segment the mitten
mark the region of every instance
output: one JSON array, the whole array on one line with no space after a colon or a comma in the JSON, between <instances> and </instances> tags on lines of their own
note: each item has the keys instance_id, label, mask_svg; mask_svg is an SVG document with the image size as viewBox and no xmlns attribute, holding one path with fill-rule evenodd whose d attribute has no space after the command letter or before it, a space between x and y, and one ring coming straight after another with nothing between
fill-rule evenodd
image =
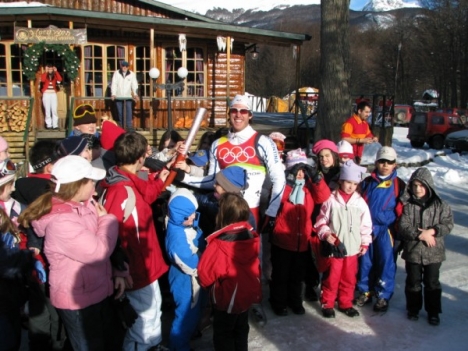
<instances>
[{"instance_id":1,"label":"mitten","mask_svg":"<svg viewBox=\"0 0 468 351\"><path fill-rule=\"evenodd\" d=\"M45 283L47 279L47 275L42 263L38 260L35 260L34 267L36 271L38 279L43 283Z\"/></svg>"},{"instance_id":2,"label":"mitten","mask_svg":"<svg viewBox=\"0 0 468 351\"><path fill-rule=\"evenodd\" d=\"M130 303L129 299L128 299L124 293L118 300L114 300L114 304L116 311L116 313L124 329L128 329L132 327L138 317L138 315Z\"/></svg>"},{"instance_id":3,"label":"mitten","mask_svg":"<svg viewBox=\"0 0 468 351\"><path fill-rule=\"evenodd\" d=\"M127 269L125 263L129 264L129 260L126 254L122 248L121 249L120 244L118 241L115 248L110 257L112 267L120 271L126 271Z\"/></svg>"},{"instance_id":4,"label":"mitten","mask_svg":"<svg viewBox=\"0 0 468 351\"><path fill-rule=\"evenodd\" d=\"M166 162L149 157L147 157L144 162L144 166L151 170L151 171L156 172L160 171L166 166Z\"/></svg>"},{"instance_id":5,"label":"mitten","mask_svg":"<svg viewBox=\"0 0 468 351\"><path fill-rule=\"evenodd\" d=\"M273 232L275 225L276 218L275 217L271 217L267 215L266 214L265 219L262 228L260 232L266 234L270 234Z\"/></svg>"},{"instance_id":6,"label":"mitten","mask_svg":"<svg viewBox=\"0 0 468 351\"><path fill-rule=\"evenodd\" d=\"M335 258L342 258L346 256L347 255L347 251L344 245L338 238L335 233L330 234L336 239L332 248L332 253Z\"/></svg>"},{"instance_id":7,"label":"mitten","mask_svg":"<svg viewBox=\"0 0 468 351\"><path fill-rule=\"evenodd\" d=\"M312 182L316 184L319 183L322 178L322 176L320 172L319 172L317 168L307 164L307 165L304 166L304 170L305 174Z\"/></svg>"}]
</instances>

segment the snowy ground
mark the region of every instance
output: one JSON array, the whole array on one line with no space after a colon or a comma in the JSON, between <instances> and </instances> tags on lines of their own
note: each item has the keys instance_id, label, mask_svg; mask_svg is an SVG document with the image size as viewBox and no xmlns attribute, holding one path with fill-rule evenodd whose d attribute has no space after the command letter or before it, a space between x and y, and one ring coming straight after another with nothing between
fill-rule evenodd
<instances>
[{"instance_id":1,"label":"snowy ground","mask_svg":"<svg viewBox=\"0 0 468 351\"><path fill-rule=\"evenodd\" d=\"M290 315L283 317L275 316L267 303L268 293L266 285L263 304L268 318L267 326L260 328L252 321L249 337L249 350L253 351L352 350L412 350L466 350L468 338L466 324L468 317L468 219L466 215L468 208L468 155L452 154L449 150L445 150L446 156L432 149L413 149L406 138L407 128L396 128L392 146L397 150L399 165L434 160L426 165L433 175L438 192L452 207L455 219L455 226L452 233L446 238L447 258L441 269L441 280L443 287L443 294L441 324L437 328L427 324L425 312L421 312L419 322L409 321L406 317L404 290L405 273L403 260L399 257L396 281L396 289L387 313L383 315L374 313L370 304L358 309L362 316L355 318L350 318L338 312L335 319L325 320L321 314L320 304L316 302L305 302L306 314L302 316ZM212 350L212 330L210 327L201 338L193 342L192 346L198 351ZM363 163L373 163L379 145L372 145L365 150ZM416 168L407 166L398 168L398 175L406 181Z\"/></svg>"}]
</instances>

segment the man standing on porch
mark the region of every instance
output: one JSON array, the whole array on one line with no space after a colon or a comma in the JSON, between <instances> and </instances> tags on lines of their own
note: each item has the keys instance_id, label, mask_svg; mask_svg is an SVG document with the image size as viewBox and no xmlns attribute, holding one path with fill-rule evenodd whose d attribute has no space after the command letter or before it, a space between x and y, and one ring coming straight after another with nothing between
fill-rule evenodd
<instances>
[{"instance_id":1,"label":"man standing on porch","mask_svg":"<svg viewBox=\"0 0 468 351\"><path fill-rule=\"evenodd\" d=\"M132 116L133 118L133 99L137 103L139 99L137 89L138 91L138 84L135 73L129 70L129 63L123 60L120 64L120 69L115 72L112 79L111 90L111 96L112 100L115 100L118 114L118 121L121 126L127 129L133 130Z\"/></svg>"}]
</instances>

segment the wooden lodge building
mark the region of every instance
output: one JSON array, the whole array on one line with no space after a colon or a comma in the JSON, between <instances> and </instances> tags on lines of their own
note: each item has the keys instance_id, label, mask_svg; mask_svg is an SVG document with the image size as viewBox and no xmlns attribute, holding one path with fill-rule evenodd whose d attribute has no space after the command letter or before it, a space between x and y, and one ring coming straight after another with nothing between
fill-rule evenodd
<instances>
[{"instance_id":1,"label":"wooden lodge building","mask_svg":"<svg viewBox=\"0 0 468 351\"><path fill-rule=\"evenodd\" d=\"M226 124L228 99L245 92L245 60L256 44L286 46L296 51L296 67L299 67L300 49L303 42L312 39L308 35L274 31L227 24L152 0L46 0L17 2L0 0L0 134L9 141L13 159L24 159L25 148L38 137L63 138L69 125L73 108L82 103L89 103L96 108L98 121L105 116L112 116L114 106L110 99L110 86L113 73L124 60L129 62L129 69L136 73L139 84L140 100L134 108L133 125L152 141L168 127L168 93L172 94L172 129L189 129L197 107L202 106L209 110L201 127L220 127ZM53 63L64 78L59 93L59 113L62 127L60 131L45 131L43 111L39 87L40 77L46 63ZM167 90L160 86L176 83L181 80L176 73L181 66L189 71L182 88ZM150 79L148 72L154 67L158 68L161 76L156 80Z\"/></svg>"}]
</instances>

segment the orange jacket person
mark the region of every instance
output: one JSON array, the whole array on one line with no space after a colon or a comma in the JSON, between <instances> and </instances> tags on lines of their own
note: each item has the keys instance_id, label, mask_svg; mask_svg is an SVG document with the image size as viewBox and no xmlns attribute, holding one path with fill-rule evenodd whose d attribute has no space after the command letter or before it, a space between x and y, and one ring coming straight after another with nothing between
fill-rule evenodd
<instances>
[{"instance_id":1,"label":"orange jacket person","mask_svg":"<svg viewBox=\"0 0 468 351\"><path fill-rule=\"evenodd\" d=\"M378 141L378 138L374 137L366 120L367 120L371 113L371 106L367 101L363 100L357 106L357 113L354 114L342 125L341 138L346 141L352 144L355 157L356 163L360 164L365 144L369 144Z\"/></svg>"}]
</instances>

